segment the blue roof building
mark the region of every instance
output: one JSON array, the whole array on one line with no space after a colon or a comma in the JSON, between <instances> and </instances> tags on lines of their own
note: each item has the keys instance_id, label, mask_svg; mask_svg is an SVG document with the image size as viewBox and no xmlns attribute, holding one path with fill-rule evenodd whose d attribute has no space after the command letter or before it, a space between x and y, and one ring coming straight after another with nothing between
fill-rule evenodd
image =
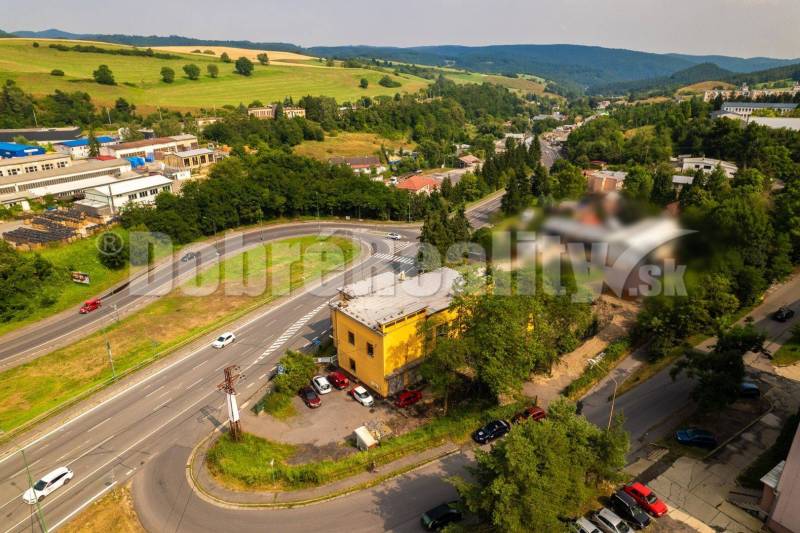
<instances>
[{"instance_id":1,"label":"blue roof building","mask_svg":"<svg viewBox=\"0 0 800 533\"><path fill-rule=\"evenodd\" d=\"M84 147L89 145L89 141L88 137L84 137L79 139L60 142L59 145L69 148L75 148ZM97 136L96 138L97 142L101 145L106 144L111 144L116 142L115 138L108 136Z\"/></svg>"},{"instance_id":2,"label":"blue roof building","mask_svg":"<svg viewBox=\"0 0 800 533\"><path fill-rule=\"evenodd\" d=\"M36 155L42 155L46 153L44 148L37 146L24 145L15 143L0 142L0 158L9 158L22 157Z\"/></svg>"}]
</instances>

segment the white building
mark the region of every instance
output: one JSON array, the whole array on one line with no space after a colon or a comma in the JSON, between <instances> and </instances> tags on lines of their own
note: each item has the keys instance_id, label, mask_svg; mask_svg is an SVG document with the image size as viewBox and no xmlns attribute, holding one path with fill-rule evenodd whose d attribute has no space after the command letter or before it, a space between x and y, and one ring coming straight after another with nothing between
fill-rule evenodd
<instances>
[{"instance_id":1,"label":"white building","mask_svg":"<svg viewBox=\"0 0 800 533\"><path fill-rule=\"evenodd\" d=\"M141 140L110 145L101 147L101 155L117 158L126 158L139 157L154 160L156 151L163 152L173 152L196 149L198 146L197 138L193 135L185 134L182 135Z\"/></svg>"},{"instance_id":2,"label":"white building","mask_svg":"<svg viewBox=\"0 0 800 533\"><path fill-rule=\"evenodd\" d=\"M152 204L160 192L171 192L173 181L161 175L147 176L115 181L106 185L86 190L85 194L86 200L93 203L100 204L110 207L112 213L116 213L122 208L129 204Z\"/></svg>"},{"instance_id":3,"label":"white building","mask_svg":"<svg viewBox=\"0 0 800 533\"><path fill-rule=\"evenodd\" d=\"M731 162L703 157L695 157L682 155L673 160L675 167L682 172L693 172L699 170L709 173L713 172L717 167L721 167L728 178L733 178L738 170L737 166Z\"/></svg>"},{"instance_id":4,"label":"white building","mask_svg":"<svg viewBox=\"0 0 800 533\"><path fill-rule=\"evenodd\" d=\"M722 103L721 110L724 113L735 113L747 117L757 111L762 111L766 110L775 111L784 114L790 113L796 109L799 104L793 103L774 103L752 102L744 102L730 101Z\"/></svg>"},{"instance_id":5,"label":"white building","mask_svg":"<svg viewBox=\"0 0 800 533\"><path fill-rule=\"evenodd\" d=\"M90 160L83 162L74 162L68 166L35 172L0 177L0 195L31 191L34 195L39 194L43 196L49 194L65 198L80 195L86 188L95 187L102 183L119 178L123 173L130 172L131 164L126 160L112 160L108 161Z\"/></svg>"},{"instance_id":6,"label":"white building","mask_svg":"<svg viewBox=\"0 0 800 533\"><path fill-rule=\"evenodd\" d=\"M46 154L4 159L0 158L0 177L7 176L14 176L69 167L71 163L70 155L59 153L50 153Z\"/></svg>"},{"instance_id":7,"label":"white building","mask_svg":"<svg viewBox=\"0 0 800 533\"><path fill-rule=\"evenodd\" d=\"M86 159L90 157L90 151L91 149L89 139L85 137L84 138L68 141L66 141L53 145L54 149L59 152L70 155L74 159ZM113 145L117 142L115 138L108 136L97 136L96 139L99 146L101 147Z\"/></svg>"}]
</instances>

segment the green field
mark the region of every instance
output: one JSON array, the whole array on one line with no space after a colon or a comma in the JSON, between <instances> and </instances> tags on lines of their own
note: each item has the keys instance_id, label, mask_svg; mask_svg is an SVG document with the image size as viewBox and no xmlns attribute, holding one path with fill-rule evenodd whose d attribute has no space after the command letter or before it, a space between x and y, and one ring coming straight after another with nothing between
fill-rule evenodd
<instances>
[{"instance_id":1,"label":"green field","mask_svg":"<svg viewBox=\"0 0 800 533\"><path fill-rule=\"evenodd\" d=\"M161 107L184 110L209 109L226 105L247 104L257 99L266 103L290 96L296 99L306 95L322 95L334 97L340 102L357 99L362 96L393 95L397 92L415 92L429 83L421 78L407 75L391 77L402 84L400 88L386 88L377 84L384 72L357 68L327 67L315 61L255 67L252 77L244 77L234 73L233 64L222 63L216 57L197 54L176 54L182 57L175 60L60 51L49 48L52 43L75 45L75 41L37 40L40 46L34 49L32 39L0 39L0 80L13 79L26 91L38 96L49 94L56 90L88 92L97 105L110 105L120 96L146 111ZM107 64L114 74L117 86L99 85L92 80L92 72L101 64ZM200 80L192 81L183 76L182 66L189 63L197 64L202 72ZM175 83L167 84L161 81L160 70L166 66L176 71ZM214 79L207 76L206 67L210 62L219 66L219 77ZM369 80L369 89L358 88L361 77ZM94 43L101 48L125 48L107 43ZM49 74L54 69L64 70L65 76L59 77Z\"/></svg>"}]
</instances>

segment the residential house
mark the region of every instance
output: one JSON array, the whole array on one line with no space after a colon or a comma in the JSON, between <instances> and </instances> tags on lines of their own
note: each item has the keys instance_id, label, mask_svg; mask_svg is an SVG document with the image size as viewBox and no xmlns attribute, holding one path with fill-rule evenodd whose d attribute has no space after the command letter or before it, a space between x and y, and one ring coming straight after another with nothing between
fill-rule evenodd
<instances>
[{"instance_id":1,"label":"residential house","mask_svg":"<svg viewBox=\"0 0 800 533\"><path fill-rule=\"evenodd\" d=\"M334 165L345 165L352 169L355 173L368 174L374 170L376 174L383 174L387 169L381 162L380 158L376 156L363 156L361 157L333 157L328 160L329 164Z\"/></svg>"},{"instance_id":2,"label":"residential house","mask_svg":"<svg viewBox=\"0 0 800 533\"><path fill-rule=\"evenodd\" d=\"M469 154L459 157L456 161L456 168L466 169L472 172L475 172L479 170L481 165L482 165L482 161L474 155Z\"/></svg>"},{"instance_id":3,"label":"residential house","mask_svg":"<svg viewBox=\"0 0 800 533\"><path fill-rule=\"evenodd\" d=\"M685 155L681 155L672 160L675 168L682 172L693 172L699 170L708 173L712 172L718 167L722 168L728 178L733 178L739 168L733 163L726 161L703 157L696 157Z\"/></svg>"},{"instance_id":4,"label":"residential house","mask_svg":"<svg viewBox=\"0 0 800 533\"><path fill-rule=\"evenodd\" d=\"M339 292L339 300L330 304L333 341L337 351L339 365L369 388L384 397L392 395L418 381L417 370L429 348L421 327L427 323L432 329L434 337L448 334L448 325L455 317L455 312L450 309L460 275L455 270L443 268L406 279L387 272L342 288Z\"/></svg>"},{"instance_id":5,"label":"residential house","mask_svg":"<svg viewBox=\"0 0 800 533\"><path fill-rule=\"evenodd\" d=\"M164 153L161 157L166 166L176 169L184 170L187 169L192 171L199 170L214 164L225 157L221 152L205 148L197 148L197 149Z\"/></svg>"},{"instance_id":6,"label":"residential house","mask_svg":"<svg viewBox=\"0 0 800 533\"><path fill-rule=\"evenodd\" d=\"M622 191L624 183L628 172L616 171L596 170L584 171L584 174L587 178L589 192L597 194L608 193L614 191Z\"/></svg>"},{"instance_id":7,"label":"residential house","mask_svg":"<svg viewBox=\"0 0 800 533\"><path fill-rule=\"evenodd\" d=\"M272 104L267 106L248 108L248 115L261 120L271 120L276 118L278 104ZM293 106L283 106L283 117L290 119L293 118L300 117L305 118L306 114L305 108Z\"/></svg>"},{"instance_id":8,"label":"residential house","mask_svg":"<svg viewBox=\"0 0 800 533\"><path fill-rule=\"evenodd\" d=\"M415 175L406 179L397 185L397 189L404 189L416 194L430 194L436 190L438 190L440 186L439 182L433 178L421 175Z\"/></svg>"}]
</instances>

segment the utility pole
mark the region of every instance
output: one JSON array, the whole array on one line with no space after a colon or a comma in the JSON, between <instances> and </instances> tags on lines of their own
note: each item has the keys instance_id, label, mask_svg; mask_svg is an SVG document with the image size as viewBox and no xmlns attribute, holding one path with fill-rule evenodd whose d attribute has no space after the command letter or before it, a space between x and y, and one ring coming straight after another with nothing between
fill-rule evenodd
<instances>
[{"instance_id":1,"label":"utility pole","mask_svg":"<svg viewBox=\"0 0 800 533\"><path fill-rule=\"evenodd\" d=\"M103 326L103 332L105 340L106 348L111 368L112 372L112 377L115 381L117 379L111 346L107 333L107 326Z\"/></svg>"},{"instance_id":2,"label":"utility pole","mask_svg":"<svg viewBox=\"0 0 800 533\"><path fill-rule=\"evenodd\" d=\"M48 530L40 504L37 498L35 505L39 522L43 533L48 533ZM29 488L33 490L33 480L30 471L30 469L24 449L20 447L20 451L24 462L28 481Z\"/></svg>"},{"instance_id":3,"label":"utility pole","mask_svg":"<svg viewBox=\"0 0 800 533\"><path fill-rule=\"evenodd\" d=\"M111 121L109 108L106 107L105 109L107 114L108 124L111 125L112 123Z\"/></svg>"},{"instance_id":4,"label":"utility pole","mask_svg":"<svg viewBox=\"0 0 800 533\"><path fill-rule=\"evenodd\" d=\"M318 192L315 192L316 206L317 217L318 229L318 233L320 233L321 229L320 214L319 201L319 197Z\"/></svg>"},{"instance_id":5,"label":"utility pole","mask_svg":"<svg viewBox=\"0 0 800 533\"><path fill-rule=\"evenodd\" d=\"M32 107L33 119L34 119L35 127L39 128L38 127L38 122L36 114L35 107Z\"/></svg>"},{"instance_id":6,"label":"utility pole","mask_svg":"<svg viewBox=\"0 0 800 533\"><path fill-rule=\"evenodd\" d=\"M228 411L231 435L234 441L239 441L241 438L241 428L239 411L236 399L235 383L244 376L240 372L240 367L237 365L232 365L224 368L224 381L218 385L218 390L225 392Z\"/></svg>"}]
</instances>

